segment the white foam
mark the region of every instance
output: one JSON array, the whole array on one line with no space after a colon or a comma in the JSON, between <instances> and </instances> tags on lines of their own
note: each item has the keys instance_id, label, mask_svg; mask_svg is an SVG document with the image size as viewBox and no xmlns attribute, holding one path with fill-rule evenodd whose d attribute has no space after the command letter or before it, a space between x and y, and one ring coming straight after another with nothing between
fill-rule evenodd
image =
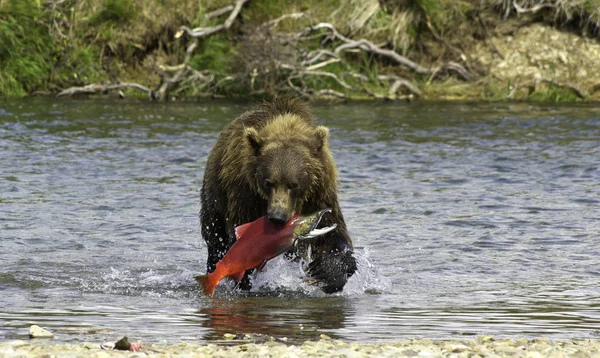
<instances>
[{"instance_id":1,"label":"white foam","mask_svg":"<svg viewBox=\"0 0 600 358\"><path fill-rule=\"evenodd\" d=\"M199 273L185 269L175 272L159 273L152 269L141 272L135 272L128 270L121 270L111 267L109 272L99 275L95 280L91 281L80 279L78 283L84 292L98 292L127 295L157 297L170 297L174 298L193 295L200 295L200 289L193 276ZM310 297L320 297L327 296L316 286L311 284L302 269L302 263L289 261L282 255L268 262L263 271L254 273L251 277L252 287L249 293L281 296L294 295L300 295ZM358 270L348 281L343 291L335 295L350 296L356 296L366 294L392 293L391 280L381 274L378 268L371 260L368 249L357 249L355 253ZM235 285L233 281L228 279L223 279L217 288L216 295L221 296L229 296L244 295L248 293L238 290L234 290Z\"/></svg>"},{"instance_id":2,"label":"white foam","mask_svg":"<svg viewBox=\"0 0 600 358\"><path fill-rule=\"evenodd\" d=\"M309 284L306 276L301 267L303 264L286 260L282 255L268 262L266 266L262 272L255 273L250 279L253 285L251 292L273 291L278 292L301 293L310 296L321 296L325 294L317 287ZM357 261L358 270L348 281L343 291L337 295L350 296L362 295L366 293L371 294L392 293L392 284L390 279L382 275L379 269L371 260L367 249L355 250L355 257Z\"/></svg>"}]
</instances>

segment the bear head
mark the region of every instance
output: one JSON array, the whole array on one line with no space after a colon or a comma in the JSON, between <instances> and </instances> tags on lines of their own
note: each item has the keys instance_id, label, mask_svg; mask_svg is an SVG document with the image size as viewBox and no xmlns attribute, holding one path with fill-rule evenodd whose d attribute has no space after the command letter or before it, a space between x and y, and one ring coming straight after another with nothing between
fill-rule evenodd
<instances>
[{"instance_id":1,"label":"bear head","mask_svg":"<svg viewBox=\"0 0 600 358\"><path fill-rule=\"evenodd\" d=\"M267 201L267 215L269 220L276 224L283 225L292 218L295 213L300 213L304 203L313 194L321 190L322 185L328 174L327 170L328 160L332 161L327 142L329 131L326 127L313 125L293 115L289 114L277 117L259 129L249 127L245 129L246 144L249 167L247 171L249 183L253 190Z\"/></svg>"}]
</instances>

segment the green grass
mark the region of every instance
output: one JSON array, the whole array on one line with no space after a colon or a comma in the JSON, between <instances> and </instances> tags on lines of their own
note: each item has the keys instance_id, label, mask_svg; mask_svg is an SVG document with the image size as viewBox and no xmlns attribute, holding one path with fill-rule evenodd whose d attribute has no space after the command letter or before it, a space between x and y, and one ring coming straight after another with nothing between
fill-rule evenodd
<instances>
[{"instance_id":1,"label":"green grass","mask_svg":"<svg viewBox=\"0 0 600 358\"><path fill-rule=\"evenodd\" d=\"M36 91L44 91L52 67L53 41L43 23L44 14L34 0L6 0L0 3L0 52L0 95L7 96L23 96Z\"/></svg>"},{"instance_id":2,"label":"green grass","mask_svg":"<svg viewBox=\"0 0 600 358\"><path fill-rule=\"evenodd\" d=\"M578 101L579 99L571 90L551 85L547 85L536 89L536 90L526 97L526 99L531 101L538 102L563 103L570 103Z\"/></svg>"},{"instance_id":3,"label":"green grass","mask_svg":"<svg viewBox=\"0 0 600 358\"><path fill-rule=\"evenodd\" d=\"M90 23L93 25L104 23L116 24L122 26L127 24L135 19L136 15L136 10L134 6L133 0L105 0L102 8L92 19Z\"/></svg>"}]
</instances>

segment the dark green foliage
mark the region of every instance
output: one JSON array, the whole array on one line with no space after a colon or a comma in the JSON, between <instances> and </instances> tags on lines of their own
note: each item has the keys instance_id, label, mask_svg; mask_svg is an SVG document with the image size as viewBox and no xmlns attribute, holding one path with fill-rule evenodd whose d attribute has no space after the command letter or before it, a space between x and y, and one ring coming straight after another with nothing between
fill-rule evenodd
<instances>
[{"instance_id":1,"label":"dark green foliage","mask_svg":"<svg viewBox=\"0 0 600 358\"><path fill-rule=\"evenodd\" d=\"M134 19L136 14L134 5L133 0L105 0L103 9L96 15L92 21L93 24L97 24L107 22L117 24L125 24L129 22Z\"/></svg>"},{"instance_id":2,"label":"dark green foliage","mask_svg":"<svg viewBox=\"0 0 600 358\"><path fill-rule=\"evenodd\" d=\"M230 60L234 53L231 43L225 34L217 34L203 40L194 55L189 64L194 68L200 71L205 70L209 70L220 73L228 73Z\"/></svg>"},{"instance_id":3,"label":"dark green foliage","mask_svg":"<svg viewBox=\"0 0 600 358\"><path fill-rule=\"evenodd\" d=\"M37 90L42 90L49 76L52 67L53 49L53 41L46 27L43 23L43 12L34 0L10 0L2 2L0 8L0 95L22 96Z\"/></svg>"}]
</instances>

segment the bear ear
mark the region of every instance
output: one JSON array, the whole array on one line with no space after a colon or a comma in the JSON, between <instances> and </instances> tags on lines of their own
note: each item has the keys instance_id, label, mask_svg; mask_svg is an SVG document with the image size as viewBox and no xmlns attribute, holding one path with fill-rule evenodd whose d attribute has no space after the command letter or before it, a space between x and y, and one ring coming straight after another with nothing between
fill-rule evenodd
<instances>
[{"instance_id":1,"label":"bear ear","mask_svg":"<svg viewBox=\"0 0 600 358\"><path fill-rule=\"evenodd\" d=\"M254 150L255 155L259 154L262 143L262 139L256 129L251 127L247 127L249 128L245 128L245 132L244 132L249 144Z\"/></svg>"},{"instance_id":2,"label":"bear ear","mask_svg":"<svg viewBox=\"0 0 600 358\"><path fill-rule=\"evenodd\" d=\"M329 130L327 127L321 126L317 126L315 134L314 147L316 151L320 151L327 143L327 139L329 135Z\"/></svg>"}]
</instances>

